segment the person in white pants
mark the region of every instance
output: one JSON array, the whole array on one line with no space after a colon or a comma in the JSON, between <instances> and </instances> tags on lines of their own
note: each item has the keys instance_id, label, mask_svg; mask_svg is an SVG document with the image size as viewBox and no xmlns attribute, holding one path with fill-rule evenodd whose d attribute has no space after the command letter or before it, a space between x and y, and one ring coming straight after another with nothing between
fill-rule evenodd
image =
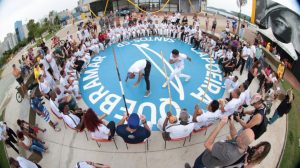
<instances>
[{"instance_id":1,"label":"person in white pants","mask_svg":"<svg viewBox=\"0 0 300 168\"><path fill-rule=\"evenodd\" d=\"M169 62L170 64L174 64L175 69L174 70L171 74L168 79L163 85L162 87L164 88L167 87L168 83L174 78L175 74L176 76L181 78L181 77L185 78L185 80L186 82L190 80L191 76L181 73L181 72L184 68L184 59L188 59L191 63L191 58L184 54L179 52L177 49L173 49L171 54L170 57Z\"/></svg>"}]
</instances>

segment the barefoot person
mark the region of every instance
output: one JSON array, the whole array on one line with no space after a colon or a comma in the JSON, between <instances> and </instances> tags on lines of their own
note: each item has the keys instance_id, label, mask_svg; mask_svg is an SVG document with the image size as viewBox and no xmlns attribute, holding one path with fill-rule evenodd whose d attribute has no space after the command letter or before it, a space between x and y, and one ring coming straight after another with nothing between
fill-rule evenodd
<instances>
[{"instance_id":1,"label":"barefoot person","mask_svg":"<svg viewBox=\"0 0 300 168\"><path fill-rule=\"evenodd\" d=\"M132 64L128 71L127 76L125 81L126 83L129 77L131 79L135 78L135 75L138 75L138 78L134 85L136 87L138 86L143 76L144 76L146 84L146 92L144 97L148 97L150 94L150 82L149 78L151 69L151 64L148 60L144 59L142 59L137 61L133 64Z\"/></svg>"},{"instance_id":2,"label":"barefoot person","mask_svg":"<svg viewBox=\"0 0 300 168\"><path fill-rule=\"evenodd\" d=\"M181 77L185 78L185 80L186 82L190 80L191 77L188 75L181 73L181 72L184 68L184 59L186 59L190 61L191 63L191 58L184 54L179 52L177 49L173 49L171 54L170 57L169 62L170 64L174 64L175 69L172 72L168 79L163 85L162 87L164 88L167 87L168 83L176 76L180 78Z\"/></svg>"}]
</instances>

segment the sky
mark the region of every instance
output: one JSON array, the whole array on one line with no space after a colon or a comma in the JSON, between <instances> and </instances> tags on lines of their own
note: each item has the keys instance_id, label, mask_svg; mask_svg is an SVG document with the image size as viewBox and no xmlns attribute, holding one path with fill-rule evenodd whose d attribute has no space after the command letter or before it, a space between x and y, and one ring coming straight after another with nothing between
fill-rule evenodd
<instances>
[{"instance_id":1,"label":"sky","mask_svg":"<svg viewBox=\"0 0 300 168\"><path fill-rule=\"evenodd\" d=\"M18 20L22 20L24 25L28 20L33 19L38 20L43 18L48 15L51 10L61 11L65 9L72 9L77 6L77 0L0 0L0 41L4 41L3 40L7 33L14 32L14 23ZM239 10L236 4L236 0L208 0L208 6L211 6L224 9L228 11L239 11ZM298 3L297 5L297 0L273 0L283 4L290 8L294 8L299 13L300 9ZM251 16L252 0L248 0L247 6L242 7L242 13Z\"/></svg>"},{"instance_id":2,"label":"sky","mask_svg":"<svg viewBox=\"0 0 300 168\"><path fill-rule=\"evenodd\" d=\"M7 33L12 32L14 32L14 25L15 21L20 20L22 20L23 24L31 19L33 19L38 20L43 18L48 15L51 10L61 11L67 9L72 9L77 6L77 1L79 0L0 0L0 41L4 41L3 40Z\"/></svg>"}]
</instances>

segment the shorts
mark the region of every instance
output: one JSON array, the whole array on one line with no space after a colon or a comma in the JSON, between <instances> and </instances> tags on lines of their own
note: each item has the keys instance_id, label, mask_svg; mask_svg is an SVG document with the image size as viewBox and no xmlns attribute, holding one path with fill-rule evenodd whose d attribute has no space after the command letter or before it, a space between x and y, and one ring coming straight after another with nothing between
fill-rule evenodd
<instances>
[{"instance_id":1,"label":"shorts","mask_svg":"<svg viewBox=\"0 0 300 168\"><path fill-rule=\"evenodd\" d=\"M18 85L23 85L24 84L24 80L22 76L18 77L20 78L16 78L16 81L20 84Z\"/></svg>"},{"instance_id":2,"label":"shorts","mask_svg":"<svg viewBox=\"0 0 300 168\"><path fill-rule=\"evenodd\" d=\"M43 117L44 121L46 121L48 124L50 121L50 115L47 109L45 108L43 112L45 116L44 115L44 119Z\"/></svg>"},{"instance_id":3,"label":"shorts","mask_svg":"<svg viewBox=\"0 0 300 168\"><path fill-rule=\"evenodd\" d=\"M212 29L216 29L216 24L213 24L212 27Z\"/></svg>"}]
</instances>

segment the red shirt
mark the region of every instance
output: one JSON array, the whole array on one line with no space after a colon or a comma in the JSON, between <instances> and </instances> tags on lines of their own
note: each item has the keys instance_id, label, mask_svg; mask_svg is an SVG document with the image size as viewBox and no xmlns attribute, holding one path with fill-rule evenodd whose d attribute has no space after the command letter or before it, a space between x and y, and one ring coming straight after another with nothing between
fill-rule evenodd
<instances>
[{"instance_id":1,"label":"red shirt","mask_svg":"<svg viewBox=\"0 0 300 168\"><path fill-rule=\"evenodd\" d=\"M100 35L99 34L98 38L100 42L102 42L106 39L108 38L107 33L104 33Z\"/></svg>"}]
</instances>

